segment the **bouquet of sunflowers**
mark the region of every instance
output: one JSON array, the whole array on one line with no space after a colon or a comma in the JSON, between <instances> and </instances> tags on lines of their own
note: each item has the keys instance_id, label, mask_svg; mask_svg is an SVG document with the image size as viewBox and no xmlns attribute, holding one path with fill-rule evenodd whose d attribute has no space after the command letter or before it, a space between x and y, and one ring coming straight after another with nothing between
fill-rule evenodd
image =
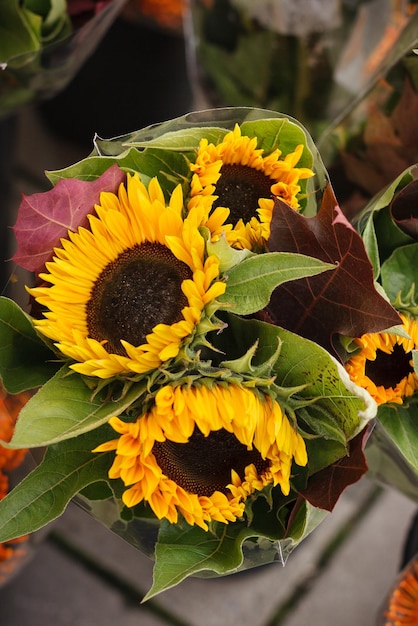
<instances>
[{"instance_id":1,"label":"bouquet of sunflowers","mask_svg":"<svg viewBox=\"0 0 418 626\"><path fill-rule=\"evenodd\" d=\"M417 342L410 280L401 292L411 316L407 319L397 311L398 298L388 298L383 258L377 272L377 256L371 248L373 219L384 214L378 202L367 224L365 242L340 210L321 158L305 128L289 116L254 108L227 108L194 113L107 141L96 137L90 156L63 170L47 173L52 189L22 199L15 228L17 243L15 262L33 273L27 308L5 298L0 299L0 375L9 395L31 390L32 397L20 412L10 447L44 450L39 466L0 502L0 543L42 527L60 515L73 497L95 516L155 559L154 582L148 598L191 575L210 576L227 574L287 557L333 508L344 489L368 471L364 449L375 422L380 394L365 381L375 377L366 364L379 351L401 354L404 367L398 389L383 399L398 404L418 388L413 356Z\"/></svg>"}]
</instances>

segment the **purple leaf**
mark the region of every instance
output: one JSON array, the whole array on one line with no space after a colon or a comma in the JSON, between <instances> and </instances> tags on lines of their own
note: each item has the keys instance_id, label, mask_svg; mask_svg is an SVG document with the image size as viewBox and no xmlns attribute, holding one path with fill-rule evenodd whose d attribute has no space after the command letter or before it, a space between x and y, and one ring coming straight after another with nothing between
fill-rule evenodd
<instances>
[{"instance_id":1,"label":"purple leaf","mask_svg":"<svg viewBox=\"0 0 418 626\"><path fill-rule=\"evenodd\" d=\"M94 213L94 205L99 203L101 191L106 191L116 193L121 182L125 181L125 174L115 163L99 177L93 181L84 181L76 179L60 179L54 188L46 192L23 196L14 230L18 246L13 258L17 264L30 271L38 273L44 269L45 263L53 257L53 248L60 246L60 238L66 238L68 231L74 231L81 226L88 226L87 215Z\"/></svg>"},{"instance_id":2,"label":"purple leaf","mask_svg":"<svg viewBox=\"0 0 418 626\"><path fill-rule=\"evenodd\" d=\"M316 342L327 350L334 352L332 345L333 336L337 333L350 337L357 337L370 332L378 332L401 322L396 310L374 289L373 270L360 236L346 219L338 205L330 184L324 192L322 206L315 217L303 217L279 199L275 204L271 226L271 233L268 245L269 251L279 251L300 253L339 265L334 271L303 279L292 281L276 288L266 309L258 314L262 318Z\"/></svg>"},{"instance_id":3,"label":"purple leaf","mask_svg":"<svg viewBox=\"0 0 418 626\"><path fill-rule=\"evenodd\" d=\"M364 453L364 446L370 433L367 427L350 442L349 450L349 454L340 459L331 465L312 475L309 480L307 488L300 494L314 506L328 511L332 511L342 493L348 486L357 482L368 470L366 459Z\"/></svg>"}]
</instances>

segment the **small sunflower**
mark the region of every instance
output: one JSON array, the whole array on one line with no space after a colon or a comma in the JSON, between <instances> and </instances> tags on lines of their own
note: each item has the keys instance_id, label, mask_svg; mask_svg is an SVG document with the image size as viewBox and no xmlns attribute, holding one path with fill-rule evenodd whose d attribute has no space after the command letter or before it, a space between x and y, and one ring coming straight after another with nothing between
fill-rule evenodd
<instances>
[{"instance_id":1,"label":"small sunflower","mask_svg":"<svg viewBox=\"0 0 418 626\"><path fill-rule=\"evenodd\" d=\"M394 590L390 595L387 605L384 611L385 622L385 626L412 626L418 624L418 557L405 568Z\"/></svg>"},{"instance_id":2,"label":"small sunflower","mask_svg":"<svg viewBox=\"0 0 418 626\"><path fill-rule=\"evenodd\" d=\"M101 204L95 207L96 215L89 215L90 228L68 233L68 239L61 240L62 247L54 249L55 257L46 267L48 272L39 276L50 285L29 289L29 293L47 309L42 319L34 321L35 328L54 341L62 354L77 362L70 366L79 373L105 378L123 374L142 374L158 367L164 362L177 356L183 342L192 337L207 305L224 292L225 284L219 280L218 260L212 256L205 258L205 242L198 229L202 218L198 207L183 220L183 198L180 185L175 189L167 207L158 179L152 179L147 189L136 174L128 177L126 187L122 184L117 195L107 192L101 194Z\"/></svg>"},{"instance_id":3,"label":"small sunflower","mask_svg":"<svg viewBox=\"0 0 418 626\"><path fill-rule=\"evenodd\" d=\"M403 327L410 339L398 335L387 333L378 333L366 334L355 340L361 350L350 358L346 365L347 372L352 380L359 386L366 389L374 399L378 405L391 402L399 404L403 404L403 398L413 395L418 388L418 377L414 371L411 351L418 348L418 323L402 314Z\"/></svg>"},{"instance_id":4,"label":"small sunflower","mask_svg":"<svg viewBox=\"0 0 418 626\"><path fill-rule=\"evenodd\" d=\"M307 167L295 168L303 153L303 145L298 145L294 151L283 157L282 153L278 148L264 157L264 149L257 149L257 137L251 138L241 134L241 128L237 124L233 131L226 134L222 141L216 145L208 142L205 138L201 140L195 163L191 164L192 175L189 207L193 207L198 199L204 202L208 211L208 219L206 224L215 240L224 231L228 241L233 247L251 249L259 247L269 238L272 213L275 199L279 198L296 210L300 209L299 200L301 189L299 181L313 176L313 171Z\"/></svg>"},{"instance_id":5,"label":"small sunflower","mask_svg":"<svg viewBox=\"0 0 418 626\"><path fill-rule=\"evenodd\" d=\"M285 495L289 494L292 459L300 466L308 464L304 440L292 426L278 404L268 396L259 397L254 391L236 384L224 385L219 384L190 386L164 386L157 393L151 409L134 422L127 423L116 417L111 418L110 424L120 437L99 446L94 452L116 450L116 456L109 473L110 479L121 478L127 488L122 496L126 506L131 507L143 501L148 502L157 517L176 524L180 512L190 525L196 524L206 530L208 521L232 522L243 515L245 503L248 496L270 484L279 485Z\"/></svg>"}]
</instances>

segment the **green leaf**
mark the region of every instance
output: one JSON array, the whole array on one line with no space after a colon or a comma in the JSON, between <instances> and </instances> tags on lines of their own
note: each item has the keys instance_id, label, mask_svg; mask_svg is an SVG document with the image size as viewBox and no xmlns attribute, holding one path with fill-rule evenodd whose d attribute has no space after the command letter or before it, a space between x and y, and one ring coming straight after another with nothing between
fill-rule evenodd
<instances>
[{"instance_id":1,"label":"green leaf","mask_svg":"<svg viewBox=\"0 0 418 626\"><path fill-rule=\"evenodd\" d=\"M377 239L373 221L371 218L367 222L362 233L363 241L368 255L373 267L374 278L377 279L380 274L380 264L379 251Z\"/></svg>"},{"instance_id":2,"label":"green leaf","mask_svg":"<svg viewBox=\"0 0 418 626\"><path fill-rule=\"evenodd\" d=\"M328 511L313 506L306 500L300 500L291 518L287 533L292 540L292 548L296 547L304 539L329 515Z\"/></svg>"},{"instance_id":3,"label":"green leaf","mask_svg":"<svg viewBox=\"0 0 418 626\"><path fill-rule=\"evenodd\" d=\"M109 396L109 388L105 388L95 394L86 384L81 376L65 366L32 397L21 411L18 419L13 437L9 445L14 448L27 448L45 446L66 439L72 438L96 428L108 421L110 417L120 414L142 395L146 388L146 384L142 382L134 384L120 397Z\"/></svg>"},{"instance_id":4,"label":"green leaf","mask_svg":"<svg viewBox=\"0 0 418 626\"><path fill-rule=\"evenodd\" d=\"M55 374L59 366L55 361L55 355L38 336L34 329L29 316L24 313L16 303L6 297L0 297L0 375L4 386L7 391L14 394L22 391L39 387Z\"/></svg>"},{"instance_id":5,"label":"green leaf","mask_svg":"<svg viewBox=\"0 0 418 626\"><path fill-rule=\"evenodd\" d=\"M119 155L111 156L98 156L94 154L89 156L82 160L63 169L45 172L47 177L54 186L61 179L76 178L87 182L92 181L98 178L115 163L122 169L126 171L140 171L141 155L136 149L129 149Z\"/></svg>"},{"instance_id":6,"label":"green leaf","mask_svg":"<svg viewBox=\"0 0 418 626\"><path fill-rule=\"evenodd\" d=\"M311 506L308 502L301 500L296 514L292 518L286 532L286 539L277 539L278 535L283 536L284 528L276 516L278 512L271 514L272 518L276 517L275 526L271 526L271 533L267 529L267 534L257 531L243 522L236 522L228 524L215 523L211 529L206 532L197 526L191 527L186 524L170 524L164 520L161 524L159 535L155 550L155 563L152 587L143 600L146 600L178 584L191 575L209 578L211 574L223 575L245 570L256 566L281 560L284 564L291 551L319 525L329 513ZM261 495L258 499L265 503L265 498Z\"/></svg>"},{"instance_id":7,"label":"green leaf","mask_svg":"<svg viewBox=\"0 0 418 626\"><path fill-rule=\"evenodd\" d=\"M40 32L41 28L41 18L31 18L30 13L21 8L19 2L0 2L0 62L8 61L18 55L39 50L41 36Z\"/></svg>"},{"instance_id":8,"label":"green leaf","mask_svg":"<svg viewBox=\"0 0 418 626\"><path fill-rule=\"evenodd\" d=\"M143 137L141 131L132 137L123 144L126 146L132 146L144 148L157 148L163 150L169 150L185 152L192 152L197 151L200 142L202 138L207 138L208 141L216 144L220 142L228 131L226 129L205 127L206 128L193 127L195 128L184 129L177 131L169 131L162 135L148 139ZM106 145L102 140L99 145Z\"/></svg>"},{"instance_id":9,"label":"green leaf","mask_svg":"<svg viewBox=\"0 0 418 626\"><path fill-rule=\"evenodd\" d=\"M229 359L237 358L258 341L258 346L252 361L255 365L265 363L277 349L278 342L282 343L280 353L272 368L277 388L301 387L296 398L290 399L289 404L293 407L301 426L306 425L314 435L335 441L346 446L349 439L353 438L376 413L375 404L364 390L354 385L341 365L325 350L315 343L280 327L255 320L244 320L232 314L225 314L222 319L229 325L212 340L216 348L222 346ZM310 466L317 471L321 466L321 448L313 447L313 453L318 456L310 458ZM328 452L331 455L338 449L332 446Z\"/></svg>"},{"instance_id":10,"label":"green leaf","mask_svg":"<svg viewBox=\"0 0 418 626\"><path fill-rule=\"evenodd\" d=\"M408 185L413 179L412 171L414 166L412 166L403 172L389 185L380 192L376 194L356 219L356 227L363 239L366 249L374 268L376 279L378 276L379 264L384 262L397 247L411 242L411 239L400 230L391 217L389 207L396 193L401 189Z\"/></svg>"},{"instance_id":11,"label":"green leaf","mask_svg":"<svg viewBox=\"0 0 418 626\"><path fill-rule=\"evenodd\" d=\"M277 286L289 281L319 274L325 271L334 270L336 266L302 254L279 252L274 252L253 256L243 261L229 270L227 276L227 288L225 294L218 299L227 308L233 307L234 314L247 315L263 309L269 302L271 294Z\"/></svg>"},{"instance_id":12,"label":"green leaf","mask_svg":"<svg viewBox=\"0 0 418 626\"><path fill-rule=\"evenodd\" d=\"M417 402L407 403L407 398L404 405L381 405L378 410L377 418L392 441L415 471L418 473L418 433Z\"/></svg>"},{"instance_id":13,"label":"green leaf","mask_svg":"<svg viewBox=\"0 0 418 626\"><path fill-rule=\"evenodd\" d=\"M418 503L418 490L417 471L412 468L378 419L367 442L365 450L368 469L368 477L380 484L387 485L398 490L412 500Z\"/></svg>"},{"instance_id":14,"label":"green leaf","mask_svg":"<svg viewBox=\"0 0 418 626\"><path fill-rule=\"evenodd\" d=\"M286 118L280 119L268 119L253 121L247 121L242 124L242 133L251 137L258 137L257 147L263 149L267 154L278 148L279 148L284 156L294 151L299 144L303 144L304 148L300 159L296 166L299 167L307 167L311 168L313 164L313 154L307 146L307 134L299 124Z\"/></svg>"},{"instance_id":15,"label":"green leaf","mask_svg":"<svg viewBox=\"0 0 418 626\"><path fill-rule=\"evenodd\" d=\"M41 464L20 482L0 503L0 543L34 531L44 526L62 514L71 498L88 485L104 479L115 455L111 453L92 453L91 450L110 437L110 428L106 426L104 428L55 445L48 448Z\"/></svg>"},{"instance_id":16,"label":"green leaf","mask_svg":"<svg viewBox=\"0 0 418 626\"><path fill-rule=\"evenodd\" d=\"M381 271L381 277L382 285L392 304L397 300L399 295L401 302L406 300L411 291L415 292L418 285L418 243L413 243L396 249L388 259L382 264Z\"/></svg>"},{"instance_id":17,"label":"green leaf","mask_svg":"<svg viewBox=\"0 0 418 626\"><path fill-rule=\"evenodd\" d=\"M245 539L254 533L242 523L236 522L232 524L215 524L213 530L207 532L196 526L173 524L163 521L160 527L159 537L155 552L155 563L152 587L143 600L146 600L178 584L187 577L200 572L206 571L215 572L220 575L237 570L243 561L242 544Z\"/></svg>"},{"instance_id":18,"label":"green leaf","mask_svg":"<svg viewBox=\"0 0 418 626\"><path fill-rule=\"evenodd\" d=\"M102 174L112 165L116 163L122 170L132 173L138 172L143 183L147 184L150 178L157 176L165 192L170 193L177 184L182 184L191 178L188 157L184 154L174 150L150 149L140 151L135 148L127 148L109 140L106 145L110 154L92 155L64 169L47 172L47 176L54 186L62 178L76 178L80 180L90 181L95 179Z\"/></svg>"}]
</instances>

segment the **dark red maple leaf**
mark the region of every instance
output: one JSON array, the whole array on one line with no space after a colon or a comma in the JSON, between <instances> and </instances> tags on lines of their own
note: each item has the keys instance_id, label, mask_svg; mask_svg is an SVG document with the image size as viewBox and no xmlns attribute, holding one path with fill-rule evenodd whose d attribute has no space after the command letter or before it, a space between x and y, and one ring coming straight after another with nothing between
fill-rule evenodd
<instances>
[{"instance_id":1,"label":"dark red maple leaf","mask_svg":"<svg viewBox=\"0 0 418 626\"><path fill-rule=\"evenodd\" d=\"M46 192L29 195L23 194L14 231L18 246L13 258L16 263L27 270L37 273L43 270L46 262L52 258L53 248L60 245L60 239L67 236L68 231L74 231L79 227L88 225L87 215L94 212L94 205L99 203L100 193L104 191L116 193L120 183L124 181L126 175L115 163L99 177L92 181L86 181L75 179L60 179L54 188Z\"/></svg>"},{"instance_id":2,"label":"dark red maple leaf","mask_svg":"<svg viewBox=\"0 0 418 626\"><path fill-rule=\"evenodd\" d=\"M267 307L257 316L314 341L329 351L334 352L332 342L336 333L351 337L358 337L366 333L381 331L402 322L396 311L375 289L371 264L360 236L346 219L337 203L332 189L329 184L324 193L320 210L315 217L306 217L300 214L278 199L274 208L268 245L269 251L291 252L305 254L337 265L336 269L313 277L291 281L276 288Z\"/></svg>"},{"instance_id":3,"label":"dark red maple leaf","mask_svg":"<svg viewBox=\"0 0 418 626\"><path fill-rule=\"evenodd\" d=\"M369 426L350 441L349 450L349 454L340 459L333 464L319 471L309 478L307 489L301 492L302 497L309 501L311 505L328 511L332 511L345 488L352 484L356 483L368 470L366 459L364 453L364 447L370 432Z\"/></svg>"}]
</instances>

